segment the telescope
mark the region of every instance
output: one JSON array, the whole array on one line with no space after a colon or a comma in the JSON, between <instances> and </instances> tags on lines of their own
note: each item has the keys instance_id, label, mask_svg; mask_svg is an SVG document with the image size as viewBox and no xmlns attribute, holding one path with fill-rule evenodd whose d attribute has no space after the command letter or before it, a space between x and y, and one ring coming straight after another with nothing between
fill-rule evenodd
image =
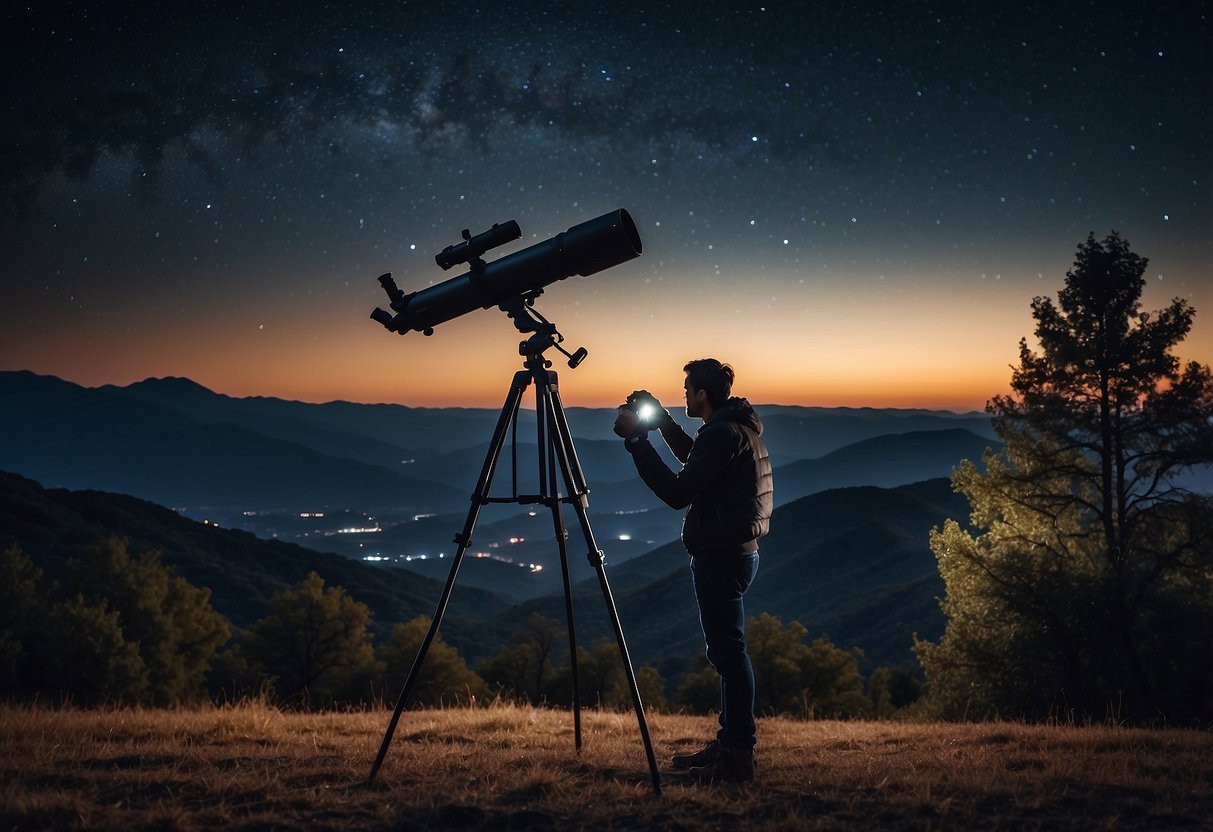
<instances>
[{"instance_id":1,"label":"telescope","mask_svg":"<svg viewBox=\"0 0 1213 832\"><path fill-rule=\"evenodd\" d=\"M574 226L549 239L486 264L482 257L487 250L518 238L522 232L515 221L496 225L489 231L473 236L465 228L462 243L447 247L435 259L441 268L446 269L465 261L471 267L465 273L419 291L406 293L399 289L388 272L378 279L390 299L391 312L377 307L369 316L389 330L402 335L409 331L419 331L431 336L436 326L479 308L501 307L505 309L521 301L530 302L550 284L574 275L588 276L639 256L642 251L642 243L634 222L626 210L619 209Z\"/></svg>"},{"instance_id":2,"label":"telescope","mask_svg":"<svg viewBox=\"0 0 1213 832\"><path fill-rule=\"evenodd\" d=\"M588 490L559 393L557 374L544 353L552 347L568 358L568 366L575 369L588 354L584 346L571 353L560 346L564 336L533 305L546 286L573 275L588 276L641 255L642 244L636 227L627 210L620 209L574 226L550 239L486 264L482 258L486 251L522 236L516 221L496 225L475 237L464 228L461 243L446 247L434 260L444 270L466 261L468 272L408 295L399 289L388 272L379 278L395 314L376 307L370 317L399 335L415 329L431 336L434 327L478 308L498 307L509 316L518 332L530 335L518 345L525 369L515 372L485 458L464 526L452 541L458 545L438 605L402 688L367 782L373 783L450 600L460 564L470 544L481 507L493 503L545 506L551 510L563 579L569 645L575 747L581 749L579 673L566 544L569 535L562 518L562 505L573 506L586 543L589 563L595 569L616 636L656 794L661 794L660 778L634 671L604 567L605 558L594 537L588 515ZM521 495L518 490L517 455L517 423L523 394L532 385L535 392L536 450L539 492ZM513 495L492 497L492 483L507 436L514 435Z\"/></svg>"}]
</instances>

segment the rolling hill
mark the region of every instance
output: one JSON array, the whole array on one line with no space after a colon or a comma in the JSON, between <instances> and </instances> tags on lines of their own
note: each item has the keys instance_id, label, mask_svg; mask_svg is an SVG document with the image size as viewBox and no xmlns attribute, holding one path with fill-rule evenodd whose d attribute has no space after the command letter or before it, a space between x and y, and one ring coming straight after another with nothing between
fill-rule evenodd
<instances>
[{"instance_id":1,"label":"rolling hill","mask_svg":"<svg viewBox=\"0 0 1213 832\"><path fill-rule=\"evenodd\" d=\"M775 496L779 505L821 490L862 485L892 487L931 478L950 477L952 469L963 459L980 462L986 447L1001 448L1001 443L962 428L916 431L880 436L859 441L813 460L801 460L777 467L774 474L777 485Z\"/></svg>"},{"instance_id":2,"label":"rolling hill","mask_svg":"<svg viewBox=\"0 0 1213 832\"><path fill-rule=\"evenodd\" d=\"M927 540L930 529L948 518L966 520L969 510L966 499L952 492L947 479L935 479L894 488L856 487L819 492L775 509L770 535L762 540L760 573L746 597L747 616L768 612L786 621L797 620L807 628L811 637L826 633L840 647L860 646L869 665L912 663L912 633L933 639L942 632L943 618L935 599L944 590ZM671 543L616 567L608 563L607 574L635 661L681 670L702 648L697 614L687 572L687 557L679 543ZM564 621L563 596L550 596L517 606L497 617L473 652L495 653L531 611ZM612 636L606 606L595 578L581 583L573 591L579 641Z\"/></svg>"},{"instance_id":3,"label":"rolling hill","mask_svg":"<svg viewBox=\"0 0 1213 832\"><path fill-rule=\"evenodd\" d=\"M747 596L747 614L769 613L805 624L812 638L826 632L839 647L861 646L870 665L911 663L910 634L936 638L944 623L934 598L943 590L926 539L929 529L947 517L966 518L967 502L952 492L946 480L932 480L892 489L865 487L824 491L778 508L763 547L760 574ZM441 582L400 568L368 564L197 522L144 500L105 492L46 489L23 477L0 472L0 546L18 545L51 575L66 558L82 555L90 545L111 536L126 537L135 552L160 549L165 562L192 583L212 590L212 604L239 628L266 614L273 592L295 585L312 569L373 609L376 631L382 636L394 623L432 614L441 590ZM669 679L688 667L701 648L697 617L681 544L671 543L622 564L607 560L607 573L635 661L660 665ZM517 605L466 580L473 570L513 570L515 566L468 558L463 566L443 628L443 636L471 660L496 653L533 611L564 621L562 591ZM579 644L613 635L599 585L574 535L570 548ZM436 577L444 579L449 566L443 562Z\"/></svg>"},{"instance_id":4,"label":"rolling hill","mask_svg":"<svg viewBox=\"0 0 1213 832\"><path fill-rule=\"evenodd\" d=\"M375 629L382 634L396 623L421 615L431 616L442 584L400 568L378 567L282 542L262 540L246 532L219 528L184 518L170 510L137 498L104 492L46 489L24 477L0 471L0 548L16 544L52 577L66 559L83 555L93 544L111 537L126 538L136 554L156 548L162 552L162 560L193 585L211 589L213 606L238 627L245 627L269 612L268 602L273 593L296 584L314 570L329 584L341 586L375 612ZM493 593L463 586L457 591L461 609L453 611L443 629L453 637L474 641L482 625L474 623L505 611L509 602Z\"/></svg>"}]
</instances>

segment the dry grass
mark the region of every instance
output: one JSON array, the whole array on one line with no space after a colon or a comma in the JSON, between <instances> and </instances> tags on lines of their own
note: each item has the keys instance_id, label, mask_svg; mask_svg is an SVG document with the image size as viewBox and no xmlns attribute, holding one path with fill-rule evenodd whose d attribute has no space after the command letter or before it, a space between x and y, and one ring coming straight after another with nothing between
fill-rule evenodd
<instances>
[{"instance_id":1,"label":"dry grass","mask_svg":"<svg viewBox=\"0 0 1213 832\"><path fill-rule=\"evenodd\" d=\"M491 829L698 830L903 829L1213 829L1213 735L1203 732L990 724L977 725L759 721L759 780L744 787L699 787L663 771L663 797L654 797L634 715L584 712L584 749L574 753L570 713L512 706L406 712L375 786L364 785L388 719L388 712L292 714L253 704L195 711L56 711L0 706L0 829ZM715 730L712 719L651 714L650 726L660 762L675 751L696 747Z\"/></svg>"}]
</instances>

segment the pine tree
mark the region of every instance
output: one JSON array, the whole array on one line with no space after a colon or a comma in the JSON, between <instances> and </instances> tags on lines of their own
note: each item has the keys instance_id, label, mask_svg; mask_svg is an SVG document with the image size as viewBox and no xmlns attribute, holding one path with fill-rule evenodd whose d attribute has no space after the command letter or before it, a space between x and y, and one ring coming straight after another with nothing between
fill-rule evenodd
<instances>
[{"instance_id":1,"label":"pine tree","mask_svg":"<svg viewBox=\"0 0 1213 832\"><path fill-rule=\"evenodd\" d=\"M954 473L953 484L972 504L971 532L952 520L932 533L931 544L948 591L942 605L949 624L939 644L917 643L934 702L950 715L990 713L1037 717L1059 713L1080 718L1207 719L1213 716L1213 505L1209 494L1192 491L1193 471L1207 478L1213 459L1213 380L1208 367L1194 362L1182 367L1172 351L1190 332L1195 312L1182 298L1155 314L1140 308L1147 262L1114 232L1100 243L1091 235L1079 250L1056 303L1044 296L1032 300L1038 349L1022 339L1009 395L995 397L987 407L1005 452L984 455L984 471L966 461Z\"/></svg>"}]
</instances>

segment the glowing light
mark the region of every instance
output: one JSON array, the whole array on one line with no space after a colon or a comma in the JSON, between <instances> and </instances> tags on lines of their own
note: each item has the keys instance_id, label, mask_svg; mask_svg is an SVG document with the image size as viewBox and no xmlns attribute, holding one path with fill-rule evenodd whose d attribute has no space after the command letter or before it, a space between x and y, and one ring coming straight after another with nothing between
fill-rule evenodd
<instances>
[{"instance_id":1,"label":"glowing light","mask_svg":"<svg viewBox=\"0 0 1213 832\"><path fill-rule=\"evenodd\" d=\"M630 541L633 537L629 534L624 533L619 535L618 538L621 541Z\"/></svg>"}]
</instances>

